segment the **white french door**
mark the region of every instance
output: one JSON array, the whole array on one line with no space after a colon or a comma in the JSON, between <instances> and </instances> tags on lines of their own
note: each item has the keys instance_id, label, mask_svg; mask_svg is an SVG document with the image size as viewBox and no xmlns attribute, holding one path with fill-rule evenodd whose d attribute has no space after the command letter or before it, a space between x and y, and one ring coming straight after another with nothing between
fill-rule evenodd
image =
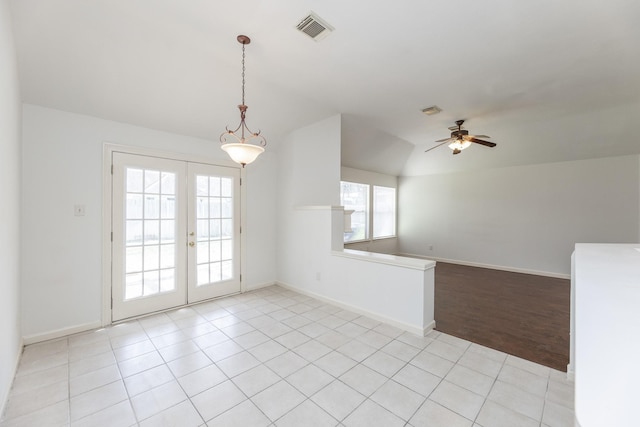
<instances>
[{"instance_id":1,"label":"white french door","mask_svg":"<svg viewBox=\"0 0 640 427\"><path fill-rule=\"evenodd\" d=\"M112 320L119 320L240 291L240 172L238 168L217 166L153 157L113 152L112 199Z\"/></svg>"},{"instance_id":2,"label":"white french door","mask_svg":"<svg viewBox=\"0 0 640 427\"><path fill-rule=\"evenodd\" d=\"M239 219L240 205L240 170L236 168L223 167L194 163L188 163L188 203L189 207L188 224L188 302L194 302L240 291L240 223Z\"/></svg>"}]
</instances>

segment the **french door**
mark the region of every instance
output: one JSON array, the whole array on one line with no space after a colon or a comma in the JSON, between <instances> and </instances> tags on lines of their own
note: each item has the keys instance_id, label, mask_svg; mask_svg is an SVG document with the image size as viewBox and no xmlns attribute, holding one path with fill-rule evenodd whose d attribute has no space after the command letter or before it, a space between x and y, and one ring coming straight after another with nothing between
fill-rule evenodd
<instances>
[{"instance_id":1,"label":"french door","mask_svg":"<svg viewBox=\"0 0 640 427\"><path fill-rule=\"evenodd\" d=\"M238 168L218 166L153 157L113 152L112 201L112 320L118 320L233 293L240 291L240 172Z\"/></svg>"}]
</instances>

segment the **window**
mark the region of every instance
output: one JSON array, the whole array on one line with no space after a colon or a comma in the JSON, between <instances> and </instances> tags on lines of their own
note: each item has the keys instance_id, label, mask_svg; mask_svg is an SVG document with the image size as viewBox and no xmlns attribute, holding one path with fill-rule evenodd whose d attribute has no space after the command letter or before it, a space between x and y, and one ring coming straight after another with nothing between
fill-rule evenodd
<instances>
[{"instance_id":1,"label":"window","mask_svg":"<svg viewBox=\"0 0 640 427\"><path fill-rule=\"evenodd\" d=\"M344 241L347 242L369 239L369 185L364 184L341 181L341 203L345 210L353 210L351 217L351 224L352 232L344 232Z\"/></svg>"},{"instance_id":2,"label":"window","mask_svg":"<svg viewBox=\"0 0 640 427\"><path fill-rule=\"evenodd\" d=\"M351 242L374 239L394 237L396 233L396 188L377 186L360 183L341 181L341 203L345 210L353 210L351 217L351 232L344 232L344 242Z\"/></svg>"},{"instance_id":3,"label":"window","mask_svg":"<svg viewBox=\"0 0 640 427\"><path fill-rule=\"evenodd\" d=\"M395 188L377 186L373 186L373 239L395 236L396 230L396 192Z\"/></svg>"}]
</instances>

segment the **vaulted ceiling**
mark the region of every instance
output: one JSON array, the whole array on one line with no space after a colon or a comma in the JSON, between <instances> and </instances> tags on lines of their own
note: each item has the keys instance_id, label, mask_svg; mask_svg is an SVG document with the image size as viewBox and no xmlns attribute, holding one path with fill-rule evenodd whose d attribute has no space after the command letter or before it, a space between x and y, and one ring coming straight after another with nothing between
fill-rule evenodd
<instances>
[{"instance_id":1,"label":"vaulted ceiling","mask_svg":"<svg viewBox=\"0 0 640 427\"><path fill-rule=\"evenodd\" d=\"M254 0L219 2L208 0L11 0L22 93L25 102L217 141L225 126L236 126L240 99L241 47L235 36L244 33L253 39L246 52L246 99L249 126L263 131L272 150L289 131L338 113L344 114L343 165L389 173L412 175L640 153L640 140L631 131L640 114L640 5L637 0L547 0L524 2L461 0L446 1L404 0L399 2L284 0L271 2ZM498 146L492 149L476 145L454 157L446 146L424 153L437 139L446 138L455 119L465 119L470 133L489 134ZM326 38L317 42L296 30L296 24L312 10L336 29ZM444 112L426 117L420 110L436 103Z\"/></svg>"}]
</instances>

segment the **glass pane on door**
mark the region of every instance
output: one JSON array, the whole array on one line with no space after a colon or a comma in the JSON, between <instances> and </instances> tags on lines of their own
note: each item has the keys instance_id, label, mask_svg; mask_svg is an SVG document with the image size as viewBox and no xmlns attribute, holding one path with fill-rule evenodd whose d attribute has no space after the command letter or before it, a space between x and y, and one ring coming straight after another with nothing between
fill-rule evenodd
<instances>
[{"instance_id":1,"label":"glass pane on door","mask_svg":"<svg viewBox=\"0 0 640 427\"><path fill-rule=\"evenodd\" d=\"M233 203L232 182L233 178L196 175L196 229L197 249L196 260L197 264L196 273L196 286L200 286L215 283L233 278L233 226ZM222 250L223 246L226 250Z\"/></svg>"},{"instance_id":2,"label":"glass pane on door","mask_svg":"<svg viewBox=\"0 0 640 427\"><path fill-rule=\"evenodd\" d=\"M175 255L176 251L176 216L175 189L176 177L174 172L126 167L125 172L126 191L125 224L126 233L125 280L124 300L128 300L136 298L152 296L160 293L174 291L176 287Z\"/></svg>"}]
</instances>

